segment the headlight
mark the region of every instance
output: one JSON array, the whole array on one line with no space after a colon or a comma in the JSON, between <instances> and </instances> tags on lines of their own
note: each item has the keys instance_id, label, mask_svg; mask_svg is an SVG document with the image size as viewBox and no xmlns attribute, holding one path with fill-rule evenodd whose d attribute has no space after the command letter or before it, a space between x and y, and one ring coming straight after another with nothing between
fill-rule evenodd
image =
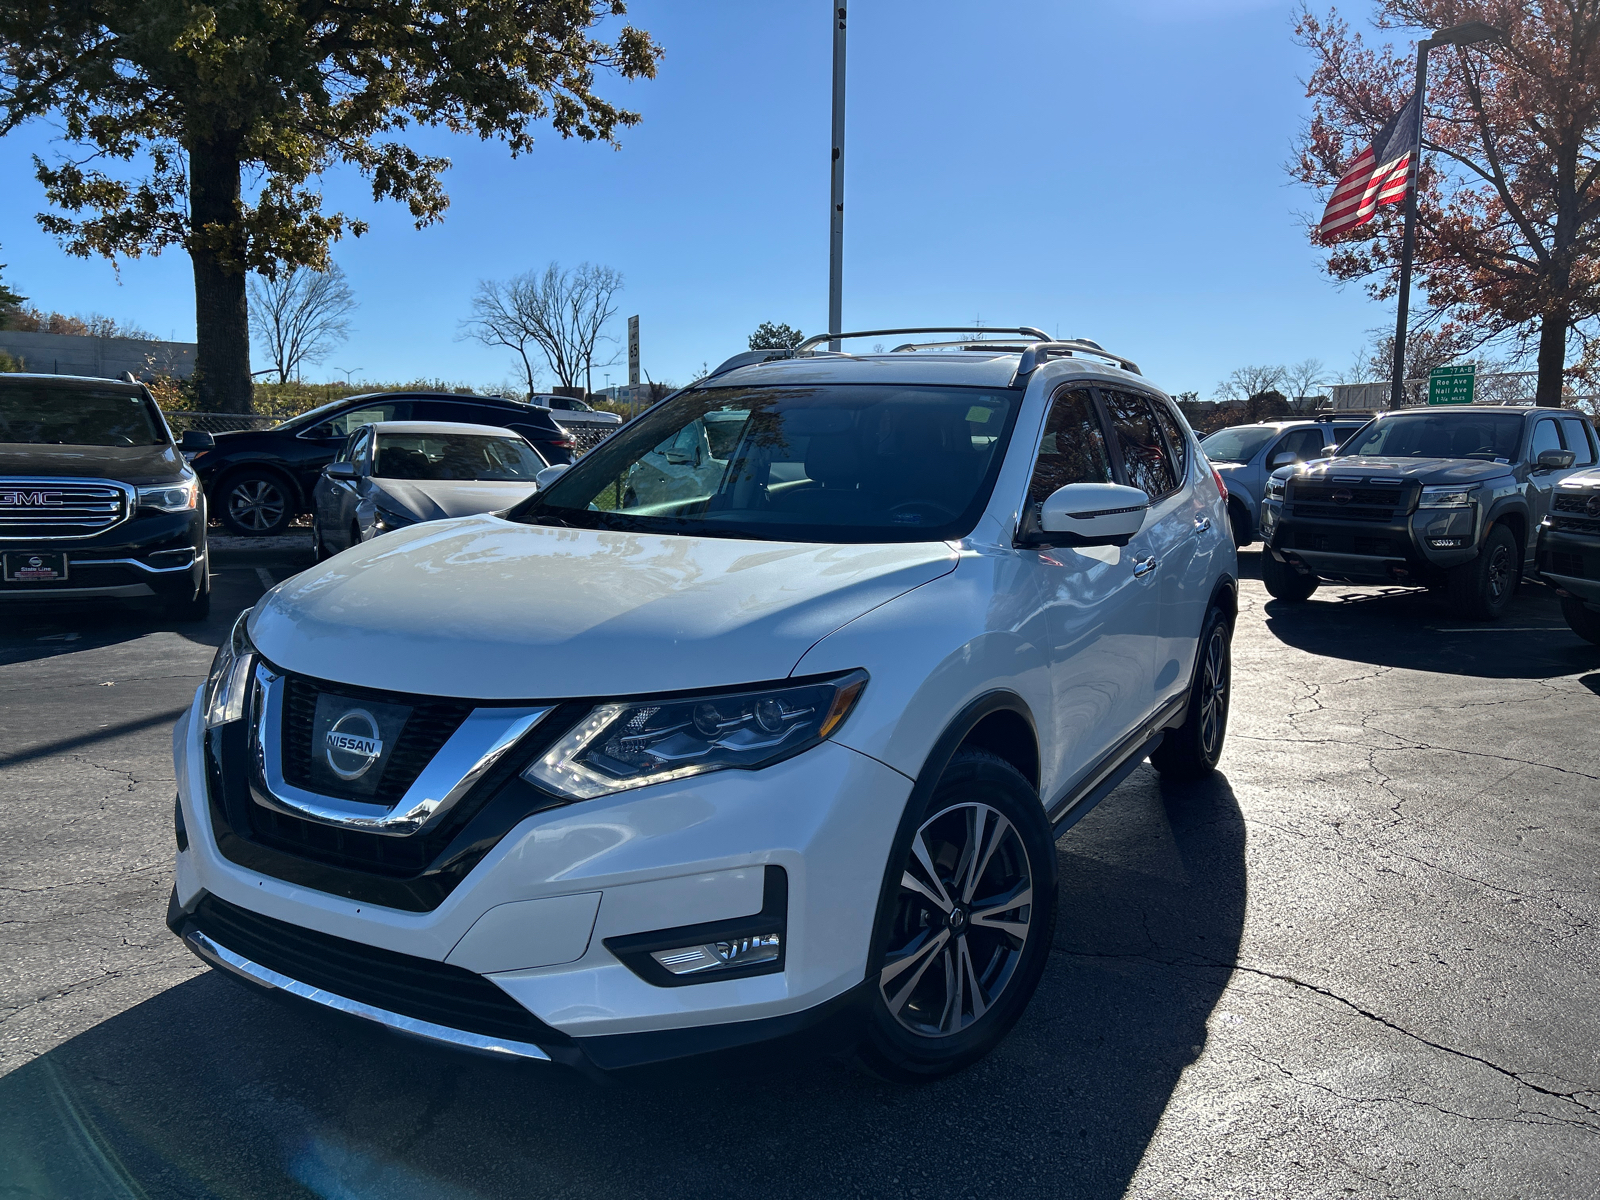
<instances>
[{"instance_id":1,"label":"headlight","mask_svg":"<svg viewBox=\"0 0 1600 1200\"><path fill-rule=\"evenodd\" d=\"M1266 494L1268 498L1277 499L1282 499L1285 493L1287 478L1269 477L1266 486Z\"/></svg>"},{"instance_id":2,"label":"headlight","mask_svg":"<svg viewBox=\"0 0 1600 1200\"><path fill-rule=\"evenodd\" d=\"M1467 508L1473 501L1473 495L1478 485L1467 485L1431 486L1422 488L1419 508Z\"/></svg>"},{"instance_id":3,"label":"headlight","mask_svg":"<svg viewBox=\"0 0 1600 1200\"><path fill-rule=\"evenodd\" d=\"M828 737L847 716L867 682L867 673L858 670L826 682L685 699L607 704L596 708L523 773L527 781L574 799L587 799L646 785L729 768L756 770L802 752Z\"/></svg>"},{"instance_id":4,"label":"headlight","mask_svg":"<svg viewBox=\"0 0 1600 1200\"><path fill-rule=\"evenodd\" d=\"M203 709L207 729L242 719L249 682L256 656L247 631L247 623L251 610L245 610L237 619L228 638L221 644L214 658L203 692Z\"/></svg>"},{"instance_id":5,"label":"headlight","mask_svg":"<svg viewBox=\"0 0 1600 1200\"><path fill-rule=\"evenodd\" d=\"M197 478L192 477L178 483L138 488L138 506L165 512L177 512L190 510L196 507L200 490Z\"/></svg>"},{"instance_id":6,"label":"headlight","mask_svg":"<svg viewBox=\"0 0 1600 1200\"><path fill-rule=\"evenodd\" d=\"M417 519L414 515L384 506L376 506L374 522L378 532L388 532L417 523Z\"/></svg>"}]
</instances>

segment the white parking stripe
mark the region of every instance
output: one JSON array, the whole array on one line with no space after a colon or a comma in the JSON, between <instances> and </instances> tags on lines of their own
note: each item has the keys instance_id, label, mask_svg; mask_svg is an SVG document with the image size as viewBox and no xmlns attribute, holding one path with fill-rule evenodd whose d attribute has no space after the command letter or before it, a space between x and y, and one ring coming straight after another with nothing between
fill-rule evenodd
<instances>
[{"instance_id":1,"label":"white parking stripe","mask_svg":"<svg viewBox=\"0 0 1600 1200\"><path fill-rule=\"evenodd\" d=\"M270 589L275 586L276 582L268 570L263 567L256 567L255 570L258 577L264 588Z\"/></svg>"}]
</instances>

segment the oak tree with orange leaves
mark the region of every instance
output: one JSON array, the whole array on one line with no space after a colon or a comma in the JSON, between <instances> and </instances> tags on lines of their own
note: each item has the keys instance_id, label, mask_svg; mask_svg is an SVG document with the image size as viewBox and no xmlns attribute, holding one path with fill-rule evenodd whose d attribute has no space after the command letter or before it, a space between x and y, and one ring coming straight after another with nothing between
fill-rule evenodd
<instances>
[{"instance_id":1,"label":"oak tree with orange leaves","mask_svg":"<svg viewBox=\"0 0 1600 1200\"><path fill-rule=\"evenodd\" d=\"M1416 278L1435 317L1468 328L1476 344L1504 337L1537 351L1537 404L1560 406L1569 350L1579 355L1570 373L1585 377L1600 371L1600 206L1600 0L1377 0L1373 26L1410 35L1404 45L1371 46L1332 10L1321 17L1302 7L1295 33L1316 61L1307 88L1314 107L1291 169L1294 176L1327 192L1409 95L1414 83L1416 42L1434 31L1470 21L1485 21L1506 33L1504 41L1434 49L1430 55L1418 204ZM1397 291L1404 206L1382 206L1374 220L1329 249L1327 271L1341 281L1364 280L1374 298L1387 299Z\"/></svg>"}]
</instances>

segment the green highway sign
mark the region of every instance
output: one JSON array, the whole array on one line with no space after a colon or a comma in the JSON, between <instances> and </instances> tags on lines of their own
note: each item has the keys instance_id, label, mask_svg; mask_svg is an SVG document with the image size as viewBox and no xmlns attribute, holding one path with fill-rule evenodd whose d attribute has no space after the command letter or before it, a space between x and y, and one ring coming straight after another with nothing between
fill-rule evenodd
<instances>
[{"instance_id":1,"label":"green highway sign","mask_svg":"<svg viewBox=\"0 0 1600 1200\"><path fill-rule=\"evenodd\" d=\"M1427 404L1432 405L1459 404L1473 403L1475 383L1475 365L1437 367L1430 372Z\"/></svg>"}]
</instances>

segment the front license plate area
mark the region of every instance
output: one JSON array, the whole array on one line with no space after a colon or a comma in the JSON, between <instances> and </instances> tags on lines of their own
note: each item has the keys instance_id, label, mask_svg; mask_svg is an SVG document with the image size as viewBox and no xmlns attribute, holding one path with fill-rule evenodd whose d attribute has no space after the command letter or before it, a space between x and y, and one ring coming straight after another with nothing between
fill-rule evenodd
<instances>
[{"instance_id":1,"label":"front license plate area","mask_svg":"<svg viewBox=\"0 0 1600 1200\"><path fill-rule=\"evenodd\" d=\"M68 576L67 557L63 553L6 552L4 556L4 581L10 583L51 582L65 580Z\"/></svg>"}]
</instances>

